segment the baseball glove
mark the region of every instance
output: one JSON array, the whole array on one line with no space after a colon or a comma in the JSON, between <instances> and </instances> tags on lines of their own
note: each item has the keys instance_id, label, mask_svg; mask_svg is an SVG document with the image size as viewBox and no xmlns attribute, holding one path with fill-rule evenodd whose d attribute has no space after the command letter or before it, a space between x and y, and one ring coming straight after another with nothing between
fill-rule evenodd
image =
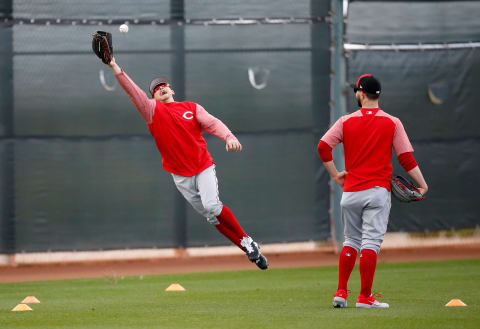
<instances>
[{"instance_id":1,"label":"baseball glove","mask_svg":"<svg viewBox=\"0 0 480 329\"><path fill-rule=\"evenodd\" d=\"M97 31L93 33L92 46L93 51L102 61L104 63L108 65L113 57L113 50L112 37L111 33L103 31Z\"/></svg>"},{"instance_id":2,"label":"baseball glove","mask_svg":"<svg viewBox=\"0 0 480 329\"><path fill-rule=\"evenodd\" d=\"M424 199L423 195L419 191L416 186L412 184L409 180L401 176L397 175L392 177L391 182L391 191L394 197L396 197L399 201L403 202L407 202L418 201Z\"/></svg>"}]
</instances>

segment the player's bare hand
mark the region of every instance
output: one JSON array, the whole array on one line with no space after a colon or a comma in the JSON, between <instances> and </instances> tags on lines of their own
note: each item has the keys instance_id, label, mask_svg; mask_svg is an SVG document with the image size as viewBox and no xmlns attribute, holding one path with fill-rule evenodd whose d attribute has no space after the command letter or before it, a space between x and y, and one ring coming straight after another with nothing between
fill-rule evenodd
<instances>
[{"instance_id":1,"label":"player's bare hand","mask_svg":"<svg viewBox=\"0 0 480 329\"><path fill-rule=\"evenodd\" d=\"M239 152L242 150L242 146L239 141L236 138L232 137L234 138L229 138L226 142L226 148L227 152Z\"/></svg>"},{"instance_id":2,"label":"player's bare hand","mask_svg":"<svg viewBox=\"0 0 480 329\"><path fill-rule=\"evenodd\" d=\"M337 176L333 177L334 181L340 186L343 187L344 185L345 180L345 176L347 173L346 171L342 171L338 173Z\"/></svg>"},{"instance_id":3,"label":"player's bare hand","mask_svg":"<svg viewBox=\"0 0 480 329\"><path fill-rule=\"evenodd\" d=\"M121 73L121 69L117 64L114 57L112 57L110 63L108 64L111 68L113 72L115 75Z\"/></svg>"},{"instance_id":4,"label":"player's bare hand","mask_svg":"<svg viewBox=\"0 0 480 329\"><path fill-rule=\"evenodd\" d=\"M421 194L424 195L427 193L428 189L429 188L423 188L419 187L418 189Z\"/></svg>"}]
</instances>

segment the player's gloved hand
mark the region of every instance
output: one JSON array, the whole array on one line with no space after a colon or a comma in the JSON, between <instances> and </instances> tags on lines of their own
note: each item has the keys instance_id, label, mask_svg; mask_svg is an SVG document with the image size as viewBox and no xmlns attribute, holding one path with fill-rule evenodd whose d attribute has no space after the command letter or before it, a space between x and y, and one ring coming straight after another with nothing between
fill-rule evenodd
<instances>
[{"instance_id":1,"label":"player's gloved hand","mask_svg":"<svg viewBox=\"0 0 480 329\"><path fill-rule=\"evenodd\" d=\"M345 171L340 171L342 172L338 172L337 176L333 177L333 179L336 183L342 187L344 186L345 179L345 175L348 173Z\"/></svg>"},{"instance_id":2,"label":"player's gloved hand","mask_svg":"<svg viewBox=\"0 0 480 329\"><path fill-rule=\"evenodd\" d=\"M231 137L227 139L226 144L226 151L229 152L238 152L242 150L242 146L238 140L234 137Z\"/></svg>"},{"instance_id":3,"label":"player's gloved hand","mask_svg":"<svg viewBox=\"0 0 480 329\"><path fill-rule=\"evenodd\" d=\"M403 177L398 175L394 175L391 179L391 191L392 195L402 202L409 202L423 200L424 198L422 191L415 186L407 179ZM423 191L426 192L426 188L422 188Z\"/></svg>"},{"instance_id":4,"label":"player's gloved hand","mask_svg":"<svg viewBox=\"0 0 480 329\"><path fill-rule=\"evenodd\" d=\"M97 31L93 33L92 44L92 49L95 54L101 59L104 64L109 64L113 56L113 48L112 37L111 33L103 31Z\"/></svg>"}]
</instances>

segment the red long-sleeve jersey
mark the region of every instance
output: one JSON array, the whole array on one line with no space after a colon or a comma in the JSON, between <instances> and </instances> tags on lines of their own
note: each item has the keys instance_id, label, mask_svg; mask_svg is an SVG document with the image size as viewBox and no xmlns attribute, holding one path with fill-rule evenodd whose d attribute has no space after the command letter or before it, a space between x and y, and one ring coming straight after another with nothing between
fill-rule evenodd
<instances>
[{"instance_id":1,"label":"red long-sleeve jersey","mask_svg":"<svg viewBox=\"0 0 480 329\"><path fill-rule=\"evenodd\" d=\"M393 147L397 157L407 152L414 152L401 121L397 118L386 113L380 109L361 109L353 113L343 116L333 125L321 139L319 145L319 152L322 153L321 148L322 141L332 149L339 143L343 141L344 147L346 176L343 191L348 192L358 191L380 186L390 190L390 179L393 171L391 161ZM330 161L332 156L327 153L322 156L322 161ZM416 163L414 159L409 162L409 166Z\"/></svg>"},{"instance_id":2,"label":"red long-sleeve jersey","mask_svg":"<svg viewBox=\"0 0 480 329\"><path fill-rule=\"evenodd\" d=\"M162 155L162 165L165 170L172 173L183 176L193 176L201 172L213 164L213 160L207 149L207 144L202 135L201 127L196 119L197 113L197 107L195 103L191 102L174 102L165 104L157 100L153 120L148 126L151 133L155 140L158 149Z\"/></svg>"},{"instance_id":3,"label":"red long-sleeve jersey","mask_svg":"<svg viewBox=\"0 0 480 329\"><path fill-rule=\"evenodd\" d=\"M115 75L118 81L146 122L158 148L162 156L162 166L166 171L183 176L194 176L213 164L213 160L207 149L207 145L202 135L203 130L225 141L235 137L225 124L207 112L201 105L191 102L174 102L165 104L147 97L144 91L139 88L123 71Z\"/></svg>"}]
</instances>

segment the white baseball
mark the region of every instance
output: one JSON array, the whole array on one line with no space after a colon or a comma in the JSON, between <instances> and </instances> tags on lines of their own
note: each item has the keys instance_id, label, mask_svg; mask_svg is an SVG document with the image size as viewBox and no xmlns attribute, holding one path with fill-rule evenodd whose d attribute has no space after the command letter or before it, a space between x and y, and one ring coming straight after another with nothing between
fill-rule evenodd
<instances>
[{"instance_id":1,"label":"white baseball","mask_svg":"<svg viewBox=\"0 0 480 329\"><path fill-rule=\"evenodd\" d=\"M129 29L128 25L124 24L122 24L121 26L120 24L119 31L122 33L128 33Z\"/></svg>"}]
</instances>

